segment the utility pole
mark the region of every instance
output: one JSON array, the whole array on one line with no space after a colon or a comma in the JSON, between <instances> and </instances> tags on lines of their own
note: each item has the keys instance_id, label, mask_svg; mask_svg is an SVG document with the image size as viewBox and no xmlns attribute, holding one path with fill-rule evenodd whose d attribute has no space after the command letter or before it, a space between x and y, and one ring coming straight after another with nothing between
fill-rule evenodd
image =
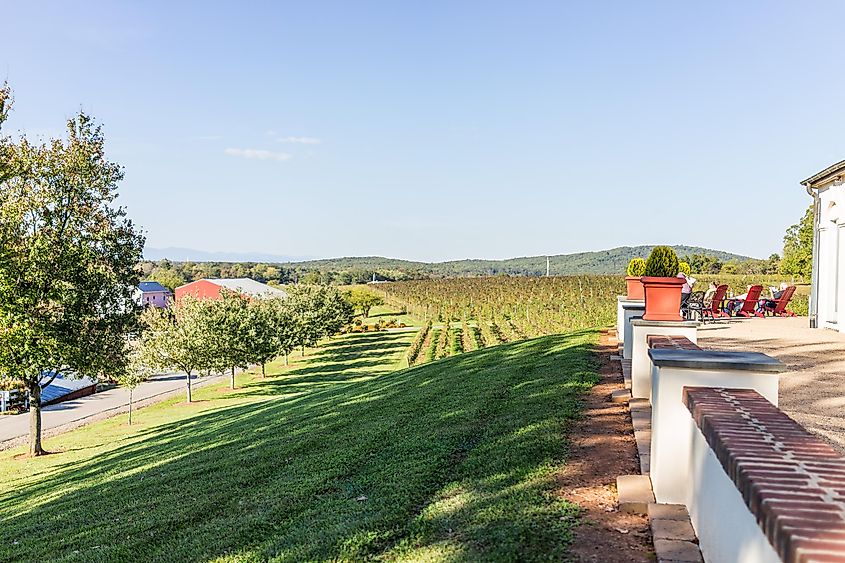
<instances>
[{"instance_id":1,"label":"utility pole","mask_svg":"<svg viewBox=\"0 0 845 563\"><path fill-rule=\"evenodd\" d=\"M550 275L550 259L547 255L546 273L546 277L549 277Z\"/></svg>"}]
</instances>

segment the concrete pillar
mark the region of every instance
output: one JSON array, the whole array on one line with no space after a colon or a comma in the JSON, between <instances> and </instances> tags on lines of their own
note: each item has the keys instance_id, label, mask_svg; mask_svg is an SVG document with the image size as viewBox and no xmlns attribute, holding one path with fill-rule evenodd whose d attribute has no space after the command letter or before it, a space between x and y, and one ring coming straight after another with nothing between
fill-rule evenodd
<instances>
[{"instance_id":1,"label":"concrete pillar","mask_svg":"<svg viewBox=\"0 0 845 563\"><path fill-rule=\"evenodd\" d=\"M726 351L665 349L651 349L648 354L654 366L652 389L652 414L650 471L656 502L690 505L694 500L688 497L692 489L690 482L694 474L694 459L691 446L697 427L683 401L683 387L712 387L753 389L777 406L779 375L787 368L781 362L762 353Z\"/></svg>"},{"instance_id":2,"label":"concrete pillar","mask_svg":"<svg viewBox=\"0 0 845 563\"><path fill-rule=\"evenodd\" d=\"M622 318L621 323L623 328L622 332L623 336L622 340L623 344L623 359L631 360L632 356L632 328L630 322L632 319L643 316L645 306L643 300L629 300L625 299L619 301L622 312Z\"/></svg>"},{"instance_id":3,"label":"concrete pillar","mask_svg":"<svg viewBox=\"0 0 845 563\"><path fill-rule=\"evenodd\" d=\"M651 399L651 363L648 353L647 337L651 335L678 336L684 336L694 343L697 343L697 328L700 323L696 321L646 321L641 318L634 318L629 322L632 328L631 335L631 354L632 366L631 370L632 384L632 398Z\"/></svg>"}]
</instances>

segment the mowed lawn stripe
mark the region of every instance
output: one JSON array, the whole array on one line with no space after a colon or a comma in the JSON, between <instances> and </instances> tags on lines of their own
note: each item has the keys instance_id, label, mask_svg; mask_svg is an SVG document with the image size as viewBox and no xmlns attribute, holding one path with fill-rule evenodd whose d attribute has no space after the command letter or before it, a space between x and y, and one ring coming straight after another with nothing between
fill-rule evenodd
<instances>
[{"instance_id":1,"label":"mowed lawn stripe","mask_svg":"<svg viewBox=\"0 0 845 563\"><path fill-rule=\"evenodd\" d=\"M186 405L173 400L138 411L138 425L127 427L122 417L94 424L47 441L47 447L62 453L37 459L14 459L19 450L0 454L0 560L129 560L232 561L357 559L503 560L564 558L577 508L552 495L554 473L564 467L566 426L578 416L580 395L596 381L592 351L598 333L587 331L508 344L452 357L414 368L394 371L415 333L354 334L330 340L308 358L293 357L290 369L275 363L267 370L271 377L243 376L239 391L208 387L197 392L197 403Z\"/></svg>"}]
</instances>

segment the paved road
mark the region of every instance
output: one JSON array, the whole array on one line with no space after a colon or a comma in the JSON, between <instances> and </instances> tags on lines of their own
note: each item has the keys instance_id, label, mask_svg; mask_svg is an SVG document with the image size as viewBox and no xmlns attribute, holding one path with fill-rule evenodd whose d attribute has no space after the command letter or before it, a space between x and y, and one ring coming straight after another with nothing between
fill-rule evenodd
<instances>
[{"instance_id":1,"label":"paved road","mask_svg":"<svg viewBox=\"0 0 845 563\"><path fill-rule=\"evenodd\" d=\"M45 407L42 412L42 423L45 436L53 435L80 425L126 411L128 407L129 391L123 388L115 388L89 396ZM166 399L177 394L184 394L185 384L185 374L158 374L137 387L134 392L134 404L148 404ZM0 416L0 450L15 446L28 436L29 426L29 415L25 414ZM198 387L221 380L224 376L194 378L191 387Z\"/></svg>"}]
</instances>

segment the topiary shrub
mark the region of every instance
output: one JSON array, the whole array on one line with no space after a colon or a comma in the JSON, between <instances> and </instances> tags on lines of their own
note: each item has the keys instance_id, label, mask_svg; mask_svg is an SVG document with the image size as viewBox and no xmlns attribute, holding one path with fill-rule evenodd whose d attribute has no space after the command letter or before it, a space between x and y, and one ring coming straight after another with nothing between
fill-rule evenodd
<instances>
[{"instance_id":1,"label":"topiary shrub","mask_svg":"<svg viewBox=\"0 0 845 563\"><path fill-rule=\"evenodd\" d=\"M634 277L639 277L643 276L646 268L646 261L640 257L636 257L631 259L628 265L626 271L626 275Z\"/></svg>"},{"instance_id":2,"label":"topiary shrub","mask_svg":"<svg viewBox=\"0 0 845 563\"><path fill-rule=\"evenodd\" d=\"M690 264L684 261L679 261L678 265L679 273L683 273L688 276L691 275L691 269Z\"/></svg>"},{"instance_id":3,"label":"topiary shrub","mask_svg":"<svg viewBox=\"0 0 845 563\"><path fill-rule=\"evenodd\" d=\"M679 265L677 255L671 247L665 246L655 246L646 261L645 271L643 275L646 277L675 277L679 271Z\"/></svg>"}]
</instances>

